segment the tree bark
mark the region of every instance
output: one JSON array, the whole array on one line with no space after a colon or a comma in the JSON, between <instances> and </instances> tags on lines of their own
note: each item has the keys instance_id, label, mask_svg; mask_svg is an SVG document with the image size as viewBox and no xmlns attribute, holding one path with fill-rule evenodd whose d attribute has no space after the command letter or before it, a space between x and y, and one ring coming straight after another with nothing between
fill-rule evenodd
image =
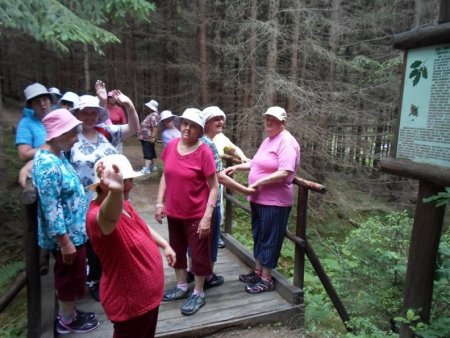
<instances>
[{"instance_id":1,"label":"tree bark","mask_svg":"<svg viewBox=\"0 0 450 338\"><path fill-rule=\"evenodd\" d=\"M198 10L198 18L199 22L198 33L199 58L200 74L200 91L198 99L198 102L201 107L205 105L208 101L208 77L207 66L208 68L207 60L206 37L206 0L197 0Z\"/></svg>"},{"instance_id":2,"label":"tree bark","mask_svg":"<svg viewBox=\"0 0 450 338\"><path fill-rule=\"evenodd\" d=\"M267 73L266 82L266 103L268 107L275 105L276 90L274 84L276 77L278 50L277 46L279 31L277 15L279 10L279 0L269 0L268 24L269 22L270 35L267 48L266 69Z\"/></svg>"},{"instance_id":3,"label":"tree bark","mask_svg":"<svg viewBox=\"0 0 450 338\"><path fill-rule=\"evenodd\" d=\"M292 86L297 86L298 60L299 41L300 31L300 1L294 0L292 4L292 10L291 14L293 22L292 32L290 69L289 76L289 80ZM293 95L288 95L286 109L288 113L293 112L295 108L295 103Z\"/></svg>"}]
</instances>

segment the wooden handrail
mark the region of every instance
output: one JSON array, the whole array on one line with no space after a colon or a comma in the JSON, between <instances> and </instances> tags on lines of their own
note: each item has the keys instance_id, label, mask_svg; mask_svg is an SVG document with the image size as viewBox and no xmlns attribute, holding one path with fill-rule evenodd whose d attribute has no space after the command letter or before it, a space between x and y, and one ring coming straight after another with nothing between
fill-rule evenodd
<instances>
[{"instance_id":1,"label":"wooden handrail","mask_svg":"<svg viewBox=\"0 0 450 338\"><path fill-rule=\"evenodd\" d=\"M286 229L285 236L295 244L294 278L293 285L303 290L304 284L305 255L308 258L338 313L348 332L352 330L348 325L350 318L334 287L333 286L331 280L327 275L313 249L309 244L306 238L307 209L309 190L317 193L324 194L327 190L325 186L299 177L294 177L293 183L298 186L297 211L296 220L296 228L295 235ZM225 232L232 236L232 212L233 204L246 212L251 214L251 210L248 206L232 196L232 191L227 189L224 196L227 201L225 209Z\"/></svg>"}]
</instances>

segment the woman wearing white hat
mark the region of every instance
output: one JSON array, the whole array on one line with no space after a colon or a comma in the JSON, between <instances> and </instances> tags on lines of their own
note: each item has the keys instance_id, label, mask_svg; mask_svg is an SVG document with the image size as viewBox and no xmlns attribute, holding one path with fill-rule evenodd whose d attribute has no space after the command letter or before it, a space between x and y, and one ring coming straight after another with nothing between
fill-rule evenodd
<instances>
[{"instance_id":1,"label":"woman wearing white hat","mask_svg":"<svg viewBox=\"0 0 450 338\"><path fill-rule=\"evenodd\" d=\"M141 171L142 173L146 174L157 171L157 168L154 161L157 156L155 147L155 143L157 138L158 130L159 115L158 110L158 102L155 100L151 100L144 104L145 108L148 112L148 114L141 123L138 134L138 138L141 143L145 164Z\"/></svg>"},{"instance_id":2,"label":"woman wearing white hat","mask_svg":"<svg viewBox=\"0 0 450 338\"><path fill-rule=\"evenodd\" d=\"M78 119L82 121L82 131L79 136L79 140L72 148L70 152L70 161L74 167L84 187L94 183L95 179L95 174L93 170L95 164L99 159L109 155L118 153L115 146L123 140L135 134L139 125L137 112L131 100L121 92L116 90L112 93L118 101L124 106L128 114L129 124L121 125L107 125L103 123L110 117L106 108L100 107L98 98L90 95L84 95L80 97L78 102L72 110L72 112ZM101 266L97 256L94 253L88 241L87 249L89 268L88 283L89 281L89 290L94 299L99 300L98 293L98 282L101 276ZM87 191L88 200L92 199L93 195L93 191Z\"/></svg>"},{"instance_id":3,"label":"woman wearing white hat","mask_svg":"<svg viewBox=\"0 0 450 338\"><path fill-rule=\"evenodd\" d=\"M154 337L156 328L159 306L163 295L164 283L164 273L162 259L158 247L162 248L170 267L174 264L176 259L175 253L170 246L154 229L150 228L133 207L129 200L129 195L133 186L133 180L142 179L144 175L134 170L126 157L120 154L116 154L105 157L97 162L94 169L98 176L95 183L87 188L97 192L97 198L90 203L87 219L87 229L91 243L101 260L103 268L103 273L101 285L101 293L102 305L108 317L114 324L114 337L123 338Z\"/></svg>"},{"instance_id":4,"label":"woman wearing white hat","mask_svg":"<svg viewBox=\"0 0 450 338\"><path fill-rule=\"evenodd\" d=\"M225 173L230 174L237 170L250 170L248 179L250 188L255 188L256 192L248 196L251 207L252 218L253 252L255 260L255 270L239 276L239 281L249 284L244 288L247 293L255 294L274 290L274 284L270 273L276 266L279 258L290 211L293 203L293 180L300 163L300 147L297 141L285 128L285 124L287 117L286 111L282 107L275 106L269 108L264 114L264 126L267 137L263 141L253 159L249 162L233 166L225 169Z\"/></svg>"},{"instance_id":5,"label":"woman wearing white hat","mask_svg":"<svg viewBox=\"0 0 450 338\"><path fill-rule=\"evenodd\" d=\"M218 196L218 184L214 159L209 147L199 139L203 133L203 121L199 114L200 110L193 108L187 108L181 117L181 138L172 140L163 151L161 157L164 162L164 171L161 177L158 194L155 217L158 222L162 224L162 217L168 216L169 241L177 256L177 261L174 266L177 282L177 286L165 291L163 301L170 301L187 298L180 308L183 315L191 315L197 312L205 303L205 295L203 289L206 276L212 275L212 267L210 251L211 235L211 220ZM192 264L192 272L195 277L195 284L193 293L189 295L188 285L186 281L187 273L187 254L188 246L191 252ZM180 187L184 189L180 194Z\"/></svg>"},{"instance_id":6,"label":"woman wearing white hat","mask_svg":"<svg viewBox=\"0 0 450 338\"><path fill-rule=\"evenodd\" d=\"M170 110L166 110L160 113L160 122L163 126L162 130L163 129L161 137L162 138L163 146L166 147L167 145L172 139L181 137L181 133L180 132L175 126L175 120L174 122L175 117Z\"/></svg>"},{"instance_id":7,"label":"woman wearing white hat","mask_svg":"<svg viewBox=\"0 0 450 338\"><path fill-rule=\"evenodd\" d=\"M24 90L26 105L23 111L23 116L17 127L16 136L16 145L20 159L26 161L31 160L34 156L37 150L45 143L46 131L41 119L51 110L51 105L53 97L46 87L39 83L35 83L26 87Z\"/></svg>"}]
</instances>

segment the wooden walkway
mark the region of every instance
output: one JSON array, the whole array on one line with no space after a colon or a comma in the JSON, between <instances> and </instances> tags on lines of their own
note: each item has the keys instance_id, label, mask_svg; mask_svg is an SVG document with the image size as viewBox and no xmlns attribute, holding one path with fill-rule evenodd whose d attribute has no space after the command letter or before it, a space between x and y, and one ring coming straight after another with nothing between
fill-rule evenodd
<instances>
[{"instance_id":1,"label":"wooden walkway","mask_svg":"<svg viewBox=\"0 0 450 338\"><path fill-rule=\"evenodd\" d=\"M157 331L157 337L203 337L226 328L240 326L245 326L277 321L282 321L286 323L303 323L303 305L293 305L288 302L276 291L257 295L247 294L244 290L245 284L238 281L238 274L249 272L249 268L229 250L225 248L219 250L219 255L214 272L225 277L225 283L221 286L206 291L206 304L195 314L191 316L183 316L180 311L182 301L161 303ZM97 329L83 336L94 338L112 337L112 325L106 317L100 304L87 295L78 305L81 310L96 312L101 325ZM157 232L168 239L167 224L160 225L155 222L152 213L141 214ZM166 287L171 287L176 284L173 269L168 267L164 257L164 263L166 283ZM80 334L65 334L60 337L80 337ZM193 289L193 283L189 287Z\"/></svg>"}]
</instances>

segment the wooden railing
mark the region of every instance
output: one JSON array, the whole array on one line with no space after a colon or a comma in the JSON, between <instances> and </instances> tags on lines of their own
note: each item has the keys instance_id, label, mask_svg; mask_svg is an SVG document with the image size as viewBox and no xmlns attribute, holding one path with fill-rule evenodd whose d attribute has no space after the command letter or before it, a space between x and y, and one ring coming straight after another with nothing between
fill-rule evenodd
<instances>
[{"instance_id":1,"label":"wooden railing","mask_svg":"<svg viewBox=\"0 0 450 338\"><path fill-rule=\"evenodd\" d=\"M315 252L308 242L306 237L307 217L308 199L309 191L316 192L322 194L326 193L326 186L297 177L294 177L294 183L298 188L296 215L296 223L295 234L286 229L285 237L292 241L295 246L294 276L292 284L282 275L273 269L273 276L276 281L276 289L285 299L293 304L303 304L303 296L305 265L305 255L309 260L325 289L347 330L351 331L350 327L347 325L350 319L346 310ZM254 264L254 258L247 249L232 236L233 232L232 226L233 210L235 206L250 214L250 209L247 204L244 204L234 197L231 190L227 189L224 195L227 202L225 206L225 229L222 235L228 249L233 252L242 260L252 268Z\"/></svg>"},{"instance_id":2,"label":"wooden railing","mask_svg":"<svg viewBox=\"0 0 450 338\"><path fill-rule=\"evenodd\" d=\"M47 330L47 326L53 327L55 308L55 300L42 298L42 294L53 295L55 291L46 289L53 289L53 277L49 267L49 252L39 248L37 238L38 225L37 224L37 192L30 179L28 179L26 185L19 198L22 206L24 233L25 266L26 276L27 298L27 338L34 338L43 337L43 332L53 332L53 330ZM49 336L44 337L53 337L53 335Z\"/></svg>"}]
</instances>

